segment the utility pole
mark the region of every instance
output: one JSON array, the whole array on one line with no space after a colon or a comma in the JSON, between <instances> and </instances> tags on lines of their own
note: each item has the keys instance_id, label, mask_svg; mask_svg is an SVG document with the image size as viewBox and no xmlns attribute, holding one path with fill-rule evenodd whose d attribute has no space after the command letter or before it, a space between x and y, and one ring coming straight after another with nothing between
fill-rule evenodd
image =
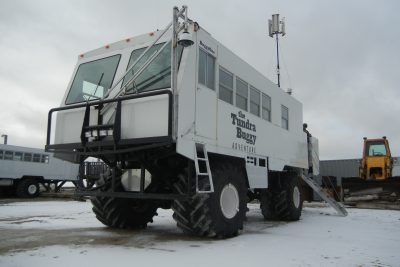
<instances>
[{"instance_id":1,"label":"utility pole","mask_svg":"<svg viewBox=\"0 0 400 267\"><path fill-rule=\"evenodd\" d=\"M284 18L281 20L279 20L279 14L274 14L273 16L272 14L272 19L268 20L269 30L269 35L272 39L273 38L275 34L276 38L276 45L277 65L276 71L277 73L277 84L279 88L280 86L280 73L279 54L279 39L278 37L280 33L283 37L286 34L285 29L285 23Z\"/></svg>"}]
</instances>

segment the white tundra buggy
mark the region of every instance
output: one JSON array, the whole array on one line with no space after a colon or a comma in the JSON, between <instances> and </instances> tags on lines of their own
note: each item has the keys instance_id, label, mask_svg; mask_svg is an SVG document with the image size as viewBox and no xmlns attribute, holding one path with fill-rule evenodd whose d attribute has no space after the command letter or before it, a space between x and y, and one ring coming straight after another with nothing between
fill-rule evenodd
<instances>
[{"instance_id":1,"label":"white tundra buggy","mask_svg":"<svg viewBox=\"0 0 400 267\"><path fill-rule=\"evenodd\" d=\"M172 208L177 225L186 233L202 236L229 237L236 235L243 227L248 201L258 199L261 204L261 210L266 219L298 220L301 214L303 199L299 176L318 174L318 151L317 140L308 133L302 119L302 104L273 83L215 39L197 23L187 18L187 6L173 9L173 20L164 30L148 33L107 45L79 56L77 64L60 107L50 110L48 121L47 151L55 152L58 157L80 163L90 156L100 159L109 165L109 170L94 181L81 184L94 186L81 186L79 194L92 197L93 210L99 220L107 226L119 228L143 228L151 221L158 208Z\"/></svg>"}]
</instances>

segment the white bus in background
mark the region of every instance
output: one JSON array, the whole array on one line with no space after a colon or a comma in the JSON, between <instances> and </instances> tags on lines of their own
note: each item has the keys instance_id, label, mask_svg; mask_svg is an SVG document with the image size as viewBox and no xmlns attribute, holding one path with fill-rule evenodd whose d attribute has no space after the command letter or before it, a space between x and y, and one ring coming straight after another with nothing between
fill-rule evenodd
<instances>
[{"instance_id":1,"label":"white bus in background","mask_svg":"<svg viewBox=\"0 0 400 267\"><path fill-rule=\"evenodd\" d=\"M47 189L50 189L50 185L55 184L55 190L58 191L65 182L69 181L75 184L78 179L79 169L79 164L75 164L62 160L53 157L53 153L48 153L41 149L1 144L0 147L0 190L5 188L12 189L18 197L35 197L39 195L40 191L40 183Z\"/></svg>"}]
</instances>

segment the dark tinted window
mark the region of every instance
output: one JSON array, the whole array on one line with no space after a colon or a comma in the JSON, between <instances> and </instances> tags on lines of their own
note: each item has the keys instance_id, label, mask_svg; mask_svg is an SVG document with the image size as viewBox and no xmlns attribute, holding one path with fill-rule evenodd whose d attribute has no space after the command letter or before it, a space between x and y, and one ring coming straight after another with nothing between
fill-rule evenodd
<instances>
[{"instance_id":1,"label":"dark tinted window","mask_svg":"<svg viewBox=\"0 0 400 267\"><path fill-rule=\"evenodd\" d=\"M262 118L268 121L271 121L271 99L268 95L264 94L262 94Z\"/></svg>"},{"instance_id":2,"label":"dark tinted window","mask_svg":"<svg viewBox=\"0 0 400 267\"><path fill-rule=\"evenodd\" d=\"M219 70L219 99L220 99L228 103L233 104L233 74L230 73L221 68Z\"/></svg>"},{"instance_id":3,"label":"dark tinted window","mask_svg":"<svg viewBox=\"0 0 400 267\"><path fill-rule=\"evenodd\" d=\"M40 162L41 156L40 154L33 154L33 162Z\"/></svg>"},{"instance_id":4,"label":"dark tinted window","mask_svg":"<svg viewBox=\"0 0 400 267\"><path fill-rule=\"evenodd\" d=\"M30 153L24 153L24 161L30 162L31 160L32 162L32 154Z\"/></svg>"},{"instance_id":5,"label":"dark tinted window","mask_svg":"<svg viewBox=\"0 0 400 267\"><path fill-rule=\"evenodd\" d=\"M289 112L288 108L283 105L281 107L282 114L281 127L287 130L289 129Z\"/></svg>"},{"instance_id":6,"label":"dark tinted window","mask_svg":"<svg viewBox=\"0 0 400 267\"><path fill-rule=\"evenodd\" d=\"M255 88L251 86L250 89L250 112L255 115L258 116L260 116L260 102L261 98L260 95L260 91Z\"/></svg>"},{"instance_id":7,"label":"dark tinted window","mask_svg":"<svg viewBox=\"0 0 400 267\"><path fill-rule=\"evenodd\" d=\"M23 157L23 153L21 152L15 152L14 155L14 160L18 161L22 161Z\"/></svg>"},{"instance_id":8,"label":"dark tinted window","mask_svg":"<svg viewBox=\"0 0 400 267\"><path fill-rule=\"evenodd\" d=\"M4 159L7 160L13 160L13 151L5 151L4 154Z\"/></svg>"},{"instance_id":9,"label":"dark tinted window","mask_svg":"<svg viewBox=\"0 0 400 267\"><path fill-rule=\"evenodd\" d=\"M198 81L199 83L204 85L211 89L215 90L215 60L212 56L201 49L199 49L199 64L198 77Z\"/></svg>"},{"instance_id":10,"label":"dark tinted window","mask_svg":"<svg viewBox=\"0 0 400 267\"><path fill-rule=\"evenodd\" d=\"M238 77L236 80L236 106L246 111L247 111L248 91L248 84L240 79Z\"/></svg>"}]
</instances>

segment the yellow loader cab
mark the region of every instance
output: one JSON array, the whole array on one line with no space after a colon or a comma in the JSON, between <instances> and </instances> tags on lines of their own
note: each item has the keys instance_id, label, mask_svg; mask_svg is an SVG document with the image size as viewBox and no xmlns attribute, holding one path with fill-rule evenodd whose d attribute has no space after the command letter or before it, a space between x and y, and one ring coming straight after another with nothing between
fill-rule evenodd
<instances>
[{"instance_id":1,"label":"yellow loader cab","mask_svg":"<svg viewBox=\"0 0 400 267\"><path fill-rule=\"evenodd\" d=\"M377 139L368 139L364 137L363 155L359 167L359 177L342 177L341 182L344 195L361 195L362 191L368 194L372 192L383 192L390 196L393 192L396 196L400 196L400 178L394 169L394 159L391 155L388 139L385 136Z\"/></svg>"},{"instance_id":2,"label":"yellow loader cab","mask_svg":"<svg viewBox=\"0 0 400 267\"><path fill-rule=\"evenodd\" d=\"M364 144L363 155L360 166L360 178L367 180L384 180L392 176L392 169L393 161L391 155L388 141L385 136L383 138L377 139L368 139L364 136Z\"/></svg>"}]
</instances>

